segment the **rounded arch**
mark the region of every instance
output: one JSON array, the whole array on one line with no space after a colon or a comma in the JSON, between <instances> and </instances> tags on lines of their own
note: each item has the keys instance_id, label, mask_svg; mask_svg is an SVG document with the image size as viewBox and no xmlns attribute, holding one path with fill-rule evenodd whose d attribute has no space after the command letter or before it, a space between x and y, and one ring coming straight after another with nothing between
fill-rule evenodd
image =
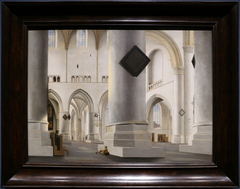
<instances>
[{"instance_id":1,"label":"rounded arch","mask_svg":"<svg viewBox=\"0 0 240 189\"><path fill-rule=\"evenodd\" d=\"M171 36L169 36L166 32L158 30L147 30L146 32L146 36L149 36L154 38L161 42L161 44L165 46L167 49L170 55L171 59L171 65L173 69L176 68L183 67L183 65L182 56L180 51L179 48L176 43ZM156 49L155 45L154 45L147 49L147 53L148 55Z\"/></svg>"},{"instance_id":2,"label":"rounded arch","mask_svg":"<svg viewBox=\"0 0 240 189\"><path fill-rule=\"evenodd\" d=\"M48 92L48 97L53 99L58 102L60 111L61 113L63 110L63 105L61 97L59 96L57 92L52 89L49 89Z\"/></svg>"},{"instance_id":3,"label":"rounded arch","mask_svg":"<svg viewBox=\"0 0 240 189\"><path fill-rule=\"evenodd\" d=\"M94 108L93 100L92 99L90 95L85 91L81 89L78 89L74 91L70 96L68 102L68 110L70 107L71 101L76 94L79 94L88 105L89 108L89 112L93 112Z\"/></svg>"},{"instance_id":4,"label":"rounded arch","mask_svg":"<svg viewBox=\"0 0 240 189\"><path fill-rule=\"evenodd\" d=\"M151 96L147 102L146 107L146 118L148 119L151 108L153 108L153 106L157 103L161 102L161 104L162 104L169 109L170 116L172 113L172 109L170 104L166 98L159 94L155 94Z\"/></svg>"}]
</instances>

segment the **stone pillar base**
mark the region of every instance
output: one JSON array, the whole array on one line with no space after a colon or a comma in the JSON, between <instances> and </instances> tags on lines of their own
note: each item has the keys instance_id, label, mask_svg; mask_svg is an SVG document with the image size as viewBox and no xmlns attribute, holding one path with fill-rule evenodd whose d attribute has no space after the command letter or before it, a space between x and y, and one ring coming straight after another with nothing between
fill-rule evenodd
<instances>
[{"instance_id":1,"label":"stone pillar base","mask_svg":"<svg viewBox=\"0 0 240 189\"><path fill-rule=\"evenodd\" d=\"M181 143L187 143L186 140L186 135L181 135Z\"/></svg>"},{"instance_id":2,"label":"stone pillar base","mask_svg":"<svg viewBox=\"0 0 240 189\"><path fill-rule=\"evenodd\" d=\"M149 158L164 157L164 148L160 147L161 148L153 148L152 146L151 135L147 130L147 125L129 124L117 124L119 125L108 126L107 128L107 132L105 136L104 144L98 146L98 150L103 150L106 145L108 149L108 150L111 155L119 156L120 157Z\"/></svg>"},{"instance_id":3,"label":"stone pillar base","mask_svg":"<svg viewBox=\"0 0 240 189\"><path fill-rule=\"evenodd\" d=\"M191 136L189 136L189 141L188 145L180 145L179 147L179 151L182 152L192 153L203 154L212 155L212 126L197 126L195 127L194 128L194 134Z\"/></svg>"},{"instance_id":4,"label":"stone pillar base","mask_svg":"<svg viewBox=\"0 0 240 189\"><path fill-rule=\"evenodd\" d=\"M53 146L41 146L41 139L33 139L29 138L28 141L28 155L31 156L53 156Z\"/></svg>"},{"instance_id":5,"label":"stone pillar base","mask_svg":"<svg viewBox=\"0 0 240 189\"><path fill-rule=\"evenodd\" d=\"M99 134L95 133L91 133L89 134L88 135L87 140L84 142L89 143L93 143L102 144L103 142L99 140Z\"/></svg>"},{"instance_id":6,"label":"stone pillar base","mask_svg":"<svg viewBox=\"0 0 240 189\"><path fill-rule=\"evenodd\" d=\"M61 133L60 135L64 136L63 137L63 143L69 143L67 144L71 143L70 136L68 133Z\"/></svg>"},{"instance_id":7,"label":"stone pillar base","mask_svg":"<svg viewBox=\"0 0 240 189\"><path fill-rule=\"evenodd\" d=\"M186 136L184 135L172 135L172 138L171 143L179 144L182 143L186 143Z\"/></svg>"},{"instance_id":8,"label":"stone pillar base","mask_svg":"<svg viewBox=\"0 0 240 189\"><path fill-rule=\"evenodd\" d=\"M181 135L173 135L172 138L171 143L181 143Z\"/></svg>"},{"instance_id":9,"label":"stone pillar base","mask_svg":"<svg viewBox=\"0 0 240 189\"><path fill-rule=\"evenodd\" d=\"M51 143L50 134L47 130L46 132L46 123L34 122L29 122L28 125L28 155L31 156L53 156L53 147Z\"/></svg>"}]
</instances>

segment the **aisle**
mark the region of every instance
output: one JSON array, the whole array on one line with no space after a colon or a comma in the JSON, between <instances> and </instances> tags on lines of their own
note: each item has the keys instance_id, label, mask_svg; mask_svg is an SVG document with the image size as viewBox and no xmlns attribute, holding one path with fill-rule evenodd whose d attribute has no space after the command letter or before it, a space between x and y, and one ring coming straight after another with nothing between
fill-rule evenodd
<instances>
[{"instance_id":1,"label":"aisle","mask_svg":"<svg viewBox=\"0 0 240 189\"><path fill-rule=\"evenodd\" d=\"M183 153L178 151L179 146L178 144L164 143L153 143L153 147L165 147L165 158L123 158L111 155L106 155L108 156L96 154L98 144L87 143L83 142L75 141L69 141L68 143L64 143L64 145L67 149L69 151L69 155L62 156L46 157L36 157L30 156L29 159L28 164L40 163L63 164L82 164L86 165L111 164L126 164L142 165L147 163L149 165L156 165L165 164L163 165L172 164L190 164L194 165L205 164L210 164L212 161L212 156L199 154Z\"/></svg>"}]
</instances>

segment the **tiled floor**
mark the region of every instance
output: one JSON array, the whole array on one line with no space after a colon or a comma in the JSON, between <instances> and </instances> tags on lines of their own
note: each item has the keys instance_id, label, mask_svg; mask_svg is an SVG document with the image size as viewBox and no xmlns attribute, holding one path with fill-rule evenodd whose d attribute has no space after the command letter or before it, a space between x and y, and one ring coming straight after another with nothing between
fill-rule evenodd
<instances>
[{"instance_id":1,"label":"tiled floor","mask_svg":"<svg viewBox=\"0 0 240 189\"><path fill-rule=\"evenodd\" d=\"M183 153L178 151L179 147L179 144L163 143L153 143L153 147L165 147L165 158L124 158L111 155L102 155L96 154L98 144L93 144L82 142L72 141L63 145L69 150L69 155L62 156L46 157L32 157L34 156L29 157L28 164L36 164L40 163L40 164L44 163L70 165L74 164L81 165L81 164L86 165L116 165L116 164L123 165L153 165L170 165L174 164L181 165L185 164L196 165L211 165L212 159L211 155L194 154L188 153Z\"/></svg>"}]
</instances>

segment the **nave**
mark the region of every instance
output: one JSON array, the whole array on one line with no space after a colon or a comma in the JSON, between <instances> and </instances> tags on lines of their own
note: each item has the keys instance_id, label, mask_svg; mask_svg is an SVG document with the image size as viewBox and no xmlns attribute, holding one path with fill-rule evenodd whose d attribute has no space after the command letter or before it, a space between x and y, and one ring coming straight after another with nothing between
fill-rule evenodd
<instances>
[{"instance_id":1,"label":"nave","mask_svg":"<svg viewBox=\"0 0 240 189\"><path fill-rule=\"evenodd\" d=\"M127 158L119 157L112 155L102 155L96 154L98 148L98 144L88 143L76 141L69 141L63 144L67 149L69 151L69 155L65 154L64 156L43 157L37 156L29 156L29 160L27 164L33 164L37 163L46 164L50 163L51 164L59 164L63 165L65 164L70 165L74 164L79 165L97 165L101 164L108 165L123 164L130 165L128 164L140 166L147 163L148 166L155 165L153 166L170 165L174 164L181 165L181 164L200 165L198 164L205 165L203 164L209 165L212 161L212 156L208 155L188 153L179 152L179 144L174 144L166 142L157 143L153 143L153 147L165 147L165 158Z\"/></svg>"}]
</instances>

